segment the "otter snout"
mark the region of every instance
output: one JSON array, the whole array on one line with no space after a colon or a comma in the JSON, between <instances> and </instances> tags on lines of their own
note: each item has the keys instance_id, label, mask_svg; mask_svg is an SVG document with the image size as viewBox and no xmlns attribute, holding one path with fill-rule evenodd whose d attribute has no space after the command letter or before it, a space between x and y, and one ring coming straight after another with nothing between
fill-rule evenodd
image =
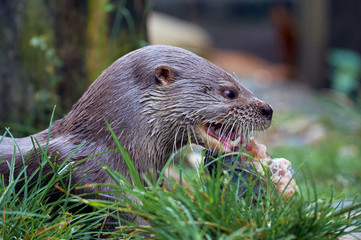
<instances>
[{"instance_id":1,"label":"otter snout","mask_svg":"<svg viewBox=\"0 0 361 240\"><path fill-rule=\"evenodd\" d=\"M271 106L268 104L266 103L265 102L261 108L261 113L264 118L268 121L271 121L272 119L273 114L273 110Z\"/></svg>"}]
</instances>

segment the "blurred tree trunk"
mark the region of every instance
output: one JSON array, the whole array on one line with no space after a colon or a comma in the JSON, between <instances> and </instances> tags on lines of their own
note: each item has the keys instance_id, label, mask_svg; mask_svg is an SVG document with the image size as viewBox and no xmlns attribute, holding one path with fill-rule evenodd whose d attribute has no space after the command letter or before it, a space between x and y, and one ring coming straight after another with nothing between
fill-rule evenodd
<instances>
[{"instance_id":1,"label":"blurred tree trunk","mask_svg":"<svg viewBox=\"0 0 361 240\"><path fill-rule=\"evenodd\" d=\"M71 107L81 96L88 85L88 80L85 65L86 33L87 11L87 1L67 0L54 0L52 6L52 11L54 14L54 36L56 53L63 63L61 67L58 67L57 72L61 79L58 87L59 103L60 109L67 112Z\"/></svg>"},{"instance_id":2,"label":"blurred tree trunk","mask_svg":"<svg viewBox=\"0 0 361 240\"><path fill-rule=\"evenodd\" d=\"M29 113L29 109L28 106L33 102L29 92L31 91L25 73L20 62L20 53L18 52L20 35L22 28L23 15L24 11L25 0L1 0L0 3L0 69L0 122L12 121L19 122L23 122L23 114Z\"/></svg>"},{"instance_id":3,"label":"blurred tree trunk","mask_svg":"<svg viewBox=\"0 0 361 240\"><path fill-rule=\"evenodd\" d=\"M81 96L91 82L89 76L94 80L109 64L129 51L145 45L146 33L145 24L148 8L148 0L124 0L120 1L106 0L30 0L0 0L0 131L6 126L13 126L18 123L40 129L44 129L48 124L52 108L56 103L57 107L55 118L62 116L68 112L71 107ZM27 129L24 134L34 133L34 129Z\"/></svg>"}]
</instances>

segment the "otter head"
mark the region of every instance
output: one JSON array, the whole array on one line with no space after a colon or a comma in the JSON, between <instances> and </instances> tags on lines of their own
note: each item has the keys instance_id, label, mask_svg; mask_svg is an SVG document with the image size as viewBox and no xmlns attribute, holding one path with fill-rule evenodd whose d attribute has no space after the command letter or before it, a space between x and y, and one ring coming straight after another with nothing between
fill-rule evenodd
<instances>
[{"instance_id":1,"label":"otter head","mask_svg":"<svg viewBox=\"0 0 361 240\"><path fill-rule=\"evenodd\" d=\"M258 99L229 74L208 61L194 54L182 49L163 46L157 49L157 59L147 64L152 66L150 81L153 85L149 85L142 98L143 114L148 116L148 123L154 139L161 138L157 143L162 144L172 143L170 147L174 150L190 142L201 145L206 148L220 150L225 153L239 150L250 132L267 129L271 123L273 111L270 105Z\"/></svg>"},{"instance_id":2,"label":"otter head","mask_svg":"<svg viewBox=\"0 0 361 240\"><path fill-rule=\"evenodd\" d=\"M266 129L270 126L272 115L272 110L270 106L258 99L229 74L203 58L183 49L169 46L148 46L129 53L116 61L100 75L83 96L73 107L67 116L57 122L52 131L52 137L69 137L74 145L86 141L85 148L91 149L92 154L97 153L97 149L103 150L115 148L115 144L103 119L108 120L121 145L127 150L136 168L140 171L145 171L150 168L161 169L171 154L188 143L201 145L208 149L216 149L224 152L237 151L250 132ZM104 156L106 164L118 170L126 169L125 163L117 160L120 156L108 157Z\"/></svg>"}]
</instances>

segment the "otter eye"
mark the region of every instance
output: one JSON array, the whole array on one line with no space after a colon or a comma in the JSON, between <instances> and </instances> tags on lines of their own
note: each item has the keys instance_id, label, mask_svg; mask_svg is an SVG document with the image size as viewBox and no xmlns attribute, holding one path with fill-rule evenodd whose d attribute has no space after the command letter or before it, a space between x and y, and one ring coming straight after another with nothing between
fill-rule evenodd
<instances>
[{"instance_id":1,"label":"otter eye","mask_svg":"<svg viewBox=\"0 0 361 240\"><path fill-rule=\"evenodd\" d=\"M227 97L227 98L231 99L235 99L236 97L236 95L233 91L229 90L225 90L224 92Z\"/></svg>"}]
</instances>

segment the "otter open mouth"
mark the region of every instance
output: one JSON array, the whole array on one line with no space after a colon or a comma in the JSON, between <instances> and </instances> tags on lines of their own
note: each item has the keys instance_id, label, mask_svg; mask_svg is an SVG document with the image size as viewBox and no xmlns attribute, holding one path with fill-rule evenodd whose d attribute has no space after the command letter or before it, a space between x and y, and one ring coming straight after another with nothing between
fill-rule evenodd
<instances>
[{"instance_id":1,"label":"otter open mouth","mask_svg":"<svg viewBox=\"0 0 361 240\"><path fill-rule=\"evenodd\" d=\"M283 158L272 158L267 152L266 146L258 142L253 138L248 138L245 132L242 128L228 128L221 125L223 124L204 124L201 133L205 143L207 150L205 158L205 163L208 164L208 168L212 170L213 159L221 155L211 150L216 149L222 153L236 152L241 150L248 154L244 156L226 155L221 157L223 163L222 168L228 171L231 171L228 166L233 165L234 162L237 162L235 170L244 177L254 169L259 176L263 179L261 184L268 184L264 179L267 175L265 169L269 168L271 181L275 184L277 192L287 199L292 195L298 191L298 186L293 178L293 174L291 162ZM260 190L256 187L256 193Z\"/></svg>"},{"instance_id":2,"label":"otter open mouth","mask_svg":"<svg viewBox=\"0 0 361 240\"><path fill-rule=\"evenodd\" d=\"M223 125L219 123L213 124L206 123L201 127L202 131L201 135L205 143L209 148L218 150L224 153L234 152L238 152L244 142L245 136L242 130L235 127L228 127L228 128Z\"/></svg>"}]
</instances>

